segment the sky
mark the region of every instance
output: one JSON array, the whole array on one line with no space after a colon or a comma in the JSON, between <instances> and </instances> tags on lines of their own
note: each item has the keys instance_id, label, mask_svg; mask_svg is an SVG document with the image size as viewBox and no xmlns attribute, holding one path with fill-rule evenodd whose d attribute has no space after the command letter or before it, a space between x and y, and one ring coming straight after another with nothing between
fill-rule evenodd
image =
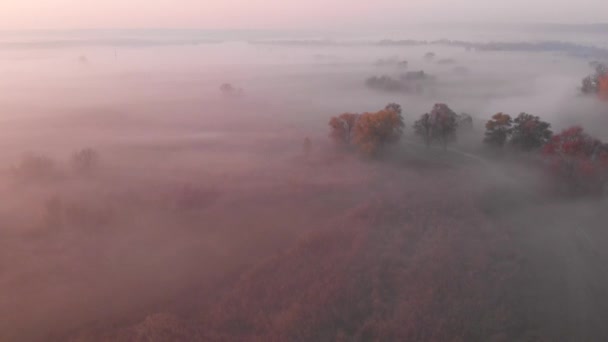
<instances>
[{"instance_id":1,"label":"sky","mask_svg":"<svg viewBox=\"0 0 608 342\"><path fill-rule=\"evenodd\" d=\"M608 21L608 1L604 0L388 0L0 0L0 29L10 30L47 29L151 28L249 29L305 29L370 28L397 27L411 23L467 22L490 23L565 23L584 24Z\"/></svg>"}]
</instances>

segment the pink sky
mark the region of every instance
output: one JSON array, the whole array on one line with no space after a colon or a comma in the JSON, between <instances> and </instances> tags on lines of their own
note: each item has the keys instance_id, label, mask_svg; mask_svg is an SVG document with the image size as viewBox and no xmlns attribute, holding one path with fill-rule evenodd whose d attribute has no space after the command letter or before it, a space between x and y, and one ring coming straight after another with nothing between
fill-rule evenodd
<instances>
[{"instance_id":1,"label":"pink sky","mask_svg":"<svg viewBox=\"0 0 608 342\"><path fill-rule=\"evenodd\" d=\"M148 27L199 28L336 28L397 26L404 23L448 20L457 22L478 21L514 22L518 21L586 23L608 20L608 1L604 0L389 0L0 0L0 29L27 29L38 28L47 29L94 28L144 28Z\"/></svg>"}]
</instances>

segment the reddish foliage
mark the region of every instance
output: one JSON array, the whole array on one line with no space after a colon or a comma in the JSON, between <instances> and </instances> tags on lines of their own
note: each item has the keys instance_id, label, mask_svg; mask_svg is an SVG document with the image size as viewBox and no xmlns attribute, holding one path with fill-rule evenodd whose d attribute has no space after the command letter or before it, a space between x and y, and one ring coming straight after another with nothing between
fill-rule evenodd
<instances>
[{"instance_id":1,"label":"reddish foliage","mask_svg":"<svg viewBox=\"0 0 608 342\"><path fill-rule=\"evenodd\" d=\"M602 193L607 180L608 168L608 147L597 139L591 137L580 127L575 126L563 131L558 135L556 135L544 146L543 151L544 155L549 158L552 172L568 192L576 194Z\"/></svg>"}]
</instances>

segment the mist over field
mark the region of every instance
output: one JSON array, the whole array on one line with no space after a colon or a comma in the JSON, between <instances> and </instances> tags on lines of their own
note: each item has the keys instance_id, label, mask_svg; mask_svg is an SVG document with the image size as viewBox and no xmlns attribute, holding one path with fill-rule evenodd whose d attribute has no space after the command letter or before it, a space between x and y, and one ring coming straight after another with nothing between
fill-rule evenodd
<instances>
[{"instance_id":1,"label":"mist over field","mask_svg":"<svg viewBox=\"0 0 608 342\"><path fill-rule=\"evenodd\" d=\"M54 32L2 32L0 42L0 341L600 341L608 339L608 269L607 198L603 196L555 196L541 154L497 152L483 145L485 126L495 113L530 113L550 123L554 135L576 124L593 137L608 143L608 104L597 97L581 95L581 79L593 72L590 61L608 61L602 26L582 33L570 27L541 27L526 37L515 32L466 30L396 34L340 34L285 32L112 31ZM329 135L329 118L344 113L377 112L390 103L400 103L405 127L399 140L372 158L336 147ZM414 133L415 122L439 102L472 117L474 124L446 148L427 146ZM365 82L375 76L386 81Z\"/></svg>"}]
</instances>

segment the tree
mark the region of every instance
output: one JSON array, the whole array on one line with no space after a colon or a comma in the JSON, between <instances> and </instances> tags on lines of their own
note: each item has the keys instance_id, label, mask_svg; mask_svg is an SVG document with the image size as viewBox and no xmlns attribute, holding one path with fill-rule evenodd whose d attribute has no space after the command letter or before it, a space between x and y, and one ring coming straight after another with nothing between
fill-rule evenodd
<instances>
[{"instance_id":1,"label":"tree","mask_svg":"<svg viewBox=\"0 0 608 342\"><path fill-rule=\"evenodd\" d=\"M354 139L360 151L367 155L372 156L376 155L385 145L392 143L396 143L400 138L403 132L404 124L403 119L400 113L400 106L397 111L393 105L389 105L387 108L375 113L365 113L360 116L356 123L354 133Z\"/></svg>"},{"instance_id":2,"label":"tree","mask_svg":"<svg viewBox=\"0 0 608 342\"><path fill-rule=\"evenodd\" d=\"M419 120L415 121L414 126L415 133L421 137L422 137L426 145L429 147L432 141L431 136L430 113L426 113L421 116Z\"/></svg>"},{"instance_id":3,"label":"tree","mask_svg":"<svg viewBox=\"0 0 608 342\"><path fill-rule=\"evenodd\" d=\"M595 73L586 77L582 80L582 84L581 91L585 94L592 94L596 95L602 99L608 100L608 66L598 62L593 62L589 64L595 69Z\"/></svg>"},{"instance_id":4,"label":"tree","mask_svg":"<svg viewBox=\"0 0 608 342\"><path fill-rule=\"evenodd\" d=\"M458 115L457 116L456 118L458 129L463 130L469 130L469 131L473 129L473 117L470 115L466 113L462 113Z\"/></svg>"},{"instance_id":5,"label":"tree","mask_svg":"<svg viewBox=\"0 0 608 342\"><path fill-rule=\"evenodd\" d=\"M511 139L509 144L521 150L529 151L541 148L544 145L552 138L552 132L550 129L551 124L540 120L539 116L535 116L525 113L521 113L513 120L514 125L511 131Z\"/></svg>"},{"instance_id":6,"label":"tree","mask_svg":"<svg viewBox=\"0 0 608 342\"><path fill-rule=\"evenodd\" d=\"M336 143L347 146L351 144L352 139L355 125L358 120L360 116L359 114L348 113L344 113L336 117L332 117L329 122L330 130L330 136Z\"/></svg>"},{"instance_id":7,"label":"tree","mask_svg":"<svg viewBox=\"0 0 608 342\"><path fill-rule=\"evenodd\" d=\"M593 138L584 132L581 127L576 126L565 130L559 134L552 137L548 143L543 147L543 153L548 160L552 174L561 186L567 193L574 194L603 194L608 178L608 146L597 139Z\"/></svg>"},{"instance_id":8,"label":"tree","mask_svg":"<svg viewBox=\"0 0 608 342\"><path fill-rule=\"evenodd\" d=\"M375 76L368 78L365 82L366 86L372 89L388 92L395 92L408 91L410 90L408 86L399 80L393 78L385 75L379 77Z\"/></svg>"},{"instance_id":9,"label":"tree","mask_svg":"<svg viewBox=\"0 0 608 342\"><path fill-rule=\"evenodd\" d=\"M86 148L76 152L72 157L72 165L75 171L83 173L89 173L93 171L97 167L99 163L99 156L97 152L93 149L89 148Z\"/></svg>"},{"instance_id":10,"label":"tree","mask_svg":"<svg viewBox=\"0 0 608 342\"><path fill-rule=\"evenodd\" d=\"M244 93L243 89L235 87L231 84L229 83L225 83L220 86L220 91L224 96L239 97L243 95Z\"/></svg>"},{"instance_id":11,"label":"tree","mask_svg":"<svg viewBox=\"0 0 608 342\"><path fill-rule=\"evenodd\" d=\"M427 145L428 147L432 142L437 141L446 149L449 141L456 138L457 120L458 115L445 104L435 104L431 112L422 115L419 120L415 122L414 128L416 133L422 137Z\"/></svg>"},{"instance_id":12,"label":"tree","mask_svg":"<svg viewBox=\"0 0 608 342\"><path fill-rule=\"evenodd\" d=\"M396 103L389 103L385 108L385 110L390 110L395 112L399 115L402 115L402 109L401 105L400 105Z\"/></svg>"},{"instance_id":13,"label":"tree","mask_svg":"<svg viewBox=\"0 0 608 342\"><path fill-rule=\"evenodd\" d=\"M498 147L503 147L507 141L511 133L511 128L513 121L511 117L507 114L501 113L496 113L486 124L486 129L484 141L487 144Z\"/></svg>"},{"instance_id":14,"label":"tree","mask_svg":"<svg viewBox=\"0 0 608 342\"><path fill-rule=\"evenodd\" d=\"M57 175L57 171L55 163L52 159L43 155L31 154L27 154L21 161L19 165L13 168L15 175L25 181L38 180L47 180L51 179Z\"/></svg>"}]
</instances>

